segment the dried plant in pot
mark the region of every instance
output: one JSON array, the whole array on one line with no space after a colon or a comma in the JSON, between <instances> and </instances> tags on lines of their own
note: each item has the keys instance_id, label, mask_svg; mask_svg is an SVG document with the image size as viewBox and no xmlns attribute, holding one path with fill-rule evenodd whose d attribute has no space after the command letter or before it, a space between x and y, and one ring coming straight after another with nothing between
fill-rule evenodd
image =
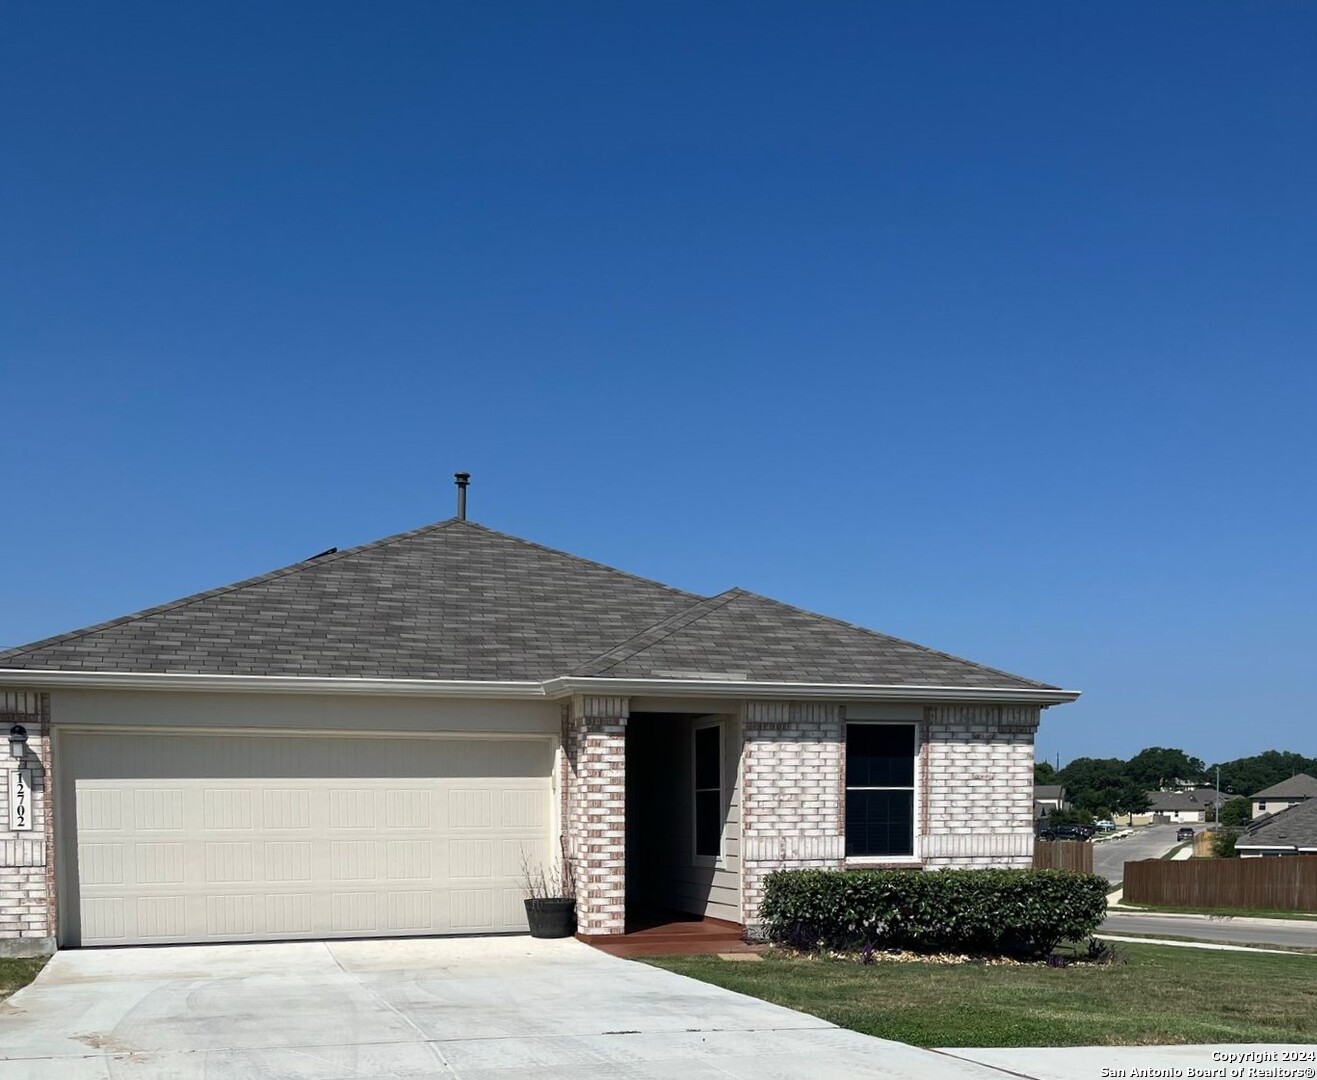
<instances>
[{"instance_id":1,"label":"dried plant in pot","mask_svg":"<svg viewBox=\"0 0 1317 1080\"><path fill-rule=\"evenodd\" d=\"M559 864L549 866L523 861L522 873L527 919L531 936L538 938L559 938L572 936L576 929L576 902L574 877L571 861L564 855Z\"/></svg>"}]
</instances>

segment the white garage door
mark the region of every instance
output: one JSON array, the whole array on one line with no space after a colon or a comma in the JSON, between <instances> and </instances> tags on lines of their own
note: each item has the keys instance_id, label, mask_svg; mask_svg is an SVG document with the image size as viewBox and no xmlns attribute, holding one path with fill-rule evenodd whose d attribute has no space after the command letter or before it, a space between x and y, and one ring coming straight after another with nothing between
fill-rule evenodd
<instances>
[{"instance_id":1,"label":"white garage door","mask_svg":"<svg viewBox=\"0 0 1317 1080\"><path fill-rule=\"evenodd\" d=\"M76 822L76 835L65 829L64 893L66 944L92 945L503 932L526 930L520 883L523 863L550 858L552 746L546 739L384 738L133 734L66 734L61 739L64 820Z\"/></svg>"}]
</instances>

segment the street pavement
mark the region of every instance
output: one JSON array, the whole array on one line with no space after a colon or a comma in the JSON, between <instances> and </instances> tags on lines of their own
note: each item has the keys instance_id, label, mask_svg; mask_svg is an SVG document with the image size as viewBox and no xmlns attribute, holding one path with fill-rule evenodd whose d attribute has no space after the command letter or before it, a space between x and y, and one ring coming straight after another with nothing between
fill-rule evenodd
<instances>
[{"instance_id":1,"label":"street pavement","mask_svg":"<svg viewBox=\"0 0 1317 1080\"><path fill-rule=\"evenodd\" d=\"M1105 878L1114 886L1123 880L1125 861L1159 858L1177 845L1176 832L1180 826L1169 824L1140 827L1127 837L1105 841L1093 845L1093 872Z\"/></svg>"},{"instance_id":2,"label":"street pavement","mask_svg":"<svg viewBox=\"0 0 1317 1080\"><path fill-rule=\"evenodd\" d=\"M1125 913L1111 910L1098 931L1138 937L1166 938L1170 937L1191 938L1224 943L1261 945L1317 949L1317 920L1288 920L1172 914Z\"/></svg>"}]
</instances>

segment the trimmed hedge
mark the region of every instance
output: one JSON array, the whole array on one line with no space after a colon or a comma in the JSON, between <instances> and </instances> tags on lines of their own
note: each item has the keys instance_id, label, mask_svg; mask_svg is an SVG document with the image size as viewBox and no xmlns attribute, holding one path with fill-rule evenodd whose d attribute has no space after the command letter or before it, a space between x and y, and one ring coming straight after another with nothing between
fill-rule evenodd
<instances>
[{"instance_id":1,"label":"trimmed hedge","mask_svg":"<svg viewBox=\"0 0 1317 1080\"><path fill-rule=\"evenodd\" d=\"M1058 870L949 869L933 872L902 870L798 870L773 872L766 879L765 898L759 910L770 940L795 947L849 949L869 946L930 952L945 951L1008 955L1045 955L1061 941L1089 938L1105 917L1107 882L1099 876Z\"/></svg>"}]
</instances>

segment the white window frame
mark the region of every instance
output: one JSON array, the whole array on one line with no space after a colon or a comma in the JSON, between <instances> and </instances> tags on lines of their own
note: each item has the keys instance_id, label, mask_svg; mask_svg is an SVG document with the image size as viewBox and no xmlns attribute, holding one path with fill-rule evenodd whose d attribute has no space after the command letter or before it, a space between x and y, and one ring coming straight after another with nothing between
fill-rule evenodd
<instances>
[{"instance_id":1,"label":"white window frame","mask_svg":"<svg viewBox=\"0 0 1317 1080\"><path fill-rule=\"evenodd\" d=\"M911 853L907 855L869 855L845 856L845 865L850 866L919 864L921 860L920 849L920 826L923 796L920 765L923 743L923 725L913 719L847 719L843 721L842 766L844 772L849 738L849 728L853 726L902 726L913 728L913 783L909 788L902 786L861 787L849 784L848 777L843 776L842 805L842 840L844 849L846 834L845 805L847 792L851 790L875 790L912 791Z\"/></svg>"},{"instance_id":2,"label":"white window frame","mask_svg":"<svg viewBox=\"0 0 1317 1080\"><path fill-rule=\"evenodd\" d=\"M697 722L692 726L691 741L691 844L692 862L694 866L719 868L724 865L725 849L725 821L721 822L719 828L718 851L716 855L699 854L698 849L698 794L716 789L698 787L698 767L697 754L698 734L701 730L716 729L718 734L718 804L721 813L726 791L725 725L720 719Z\"/></svg>"}]
</instances>

